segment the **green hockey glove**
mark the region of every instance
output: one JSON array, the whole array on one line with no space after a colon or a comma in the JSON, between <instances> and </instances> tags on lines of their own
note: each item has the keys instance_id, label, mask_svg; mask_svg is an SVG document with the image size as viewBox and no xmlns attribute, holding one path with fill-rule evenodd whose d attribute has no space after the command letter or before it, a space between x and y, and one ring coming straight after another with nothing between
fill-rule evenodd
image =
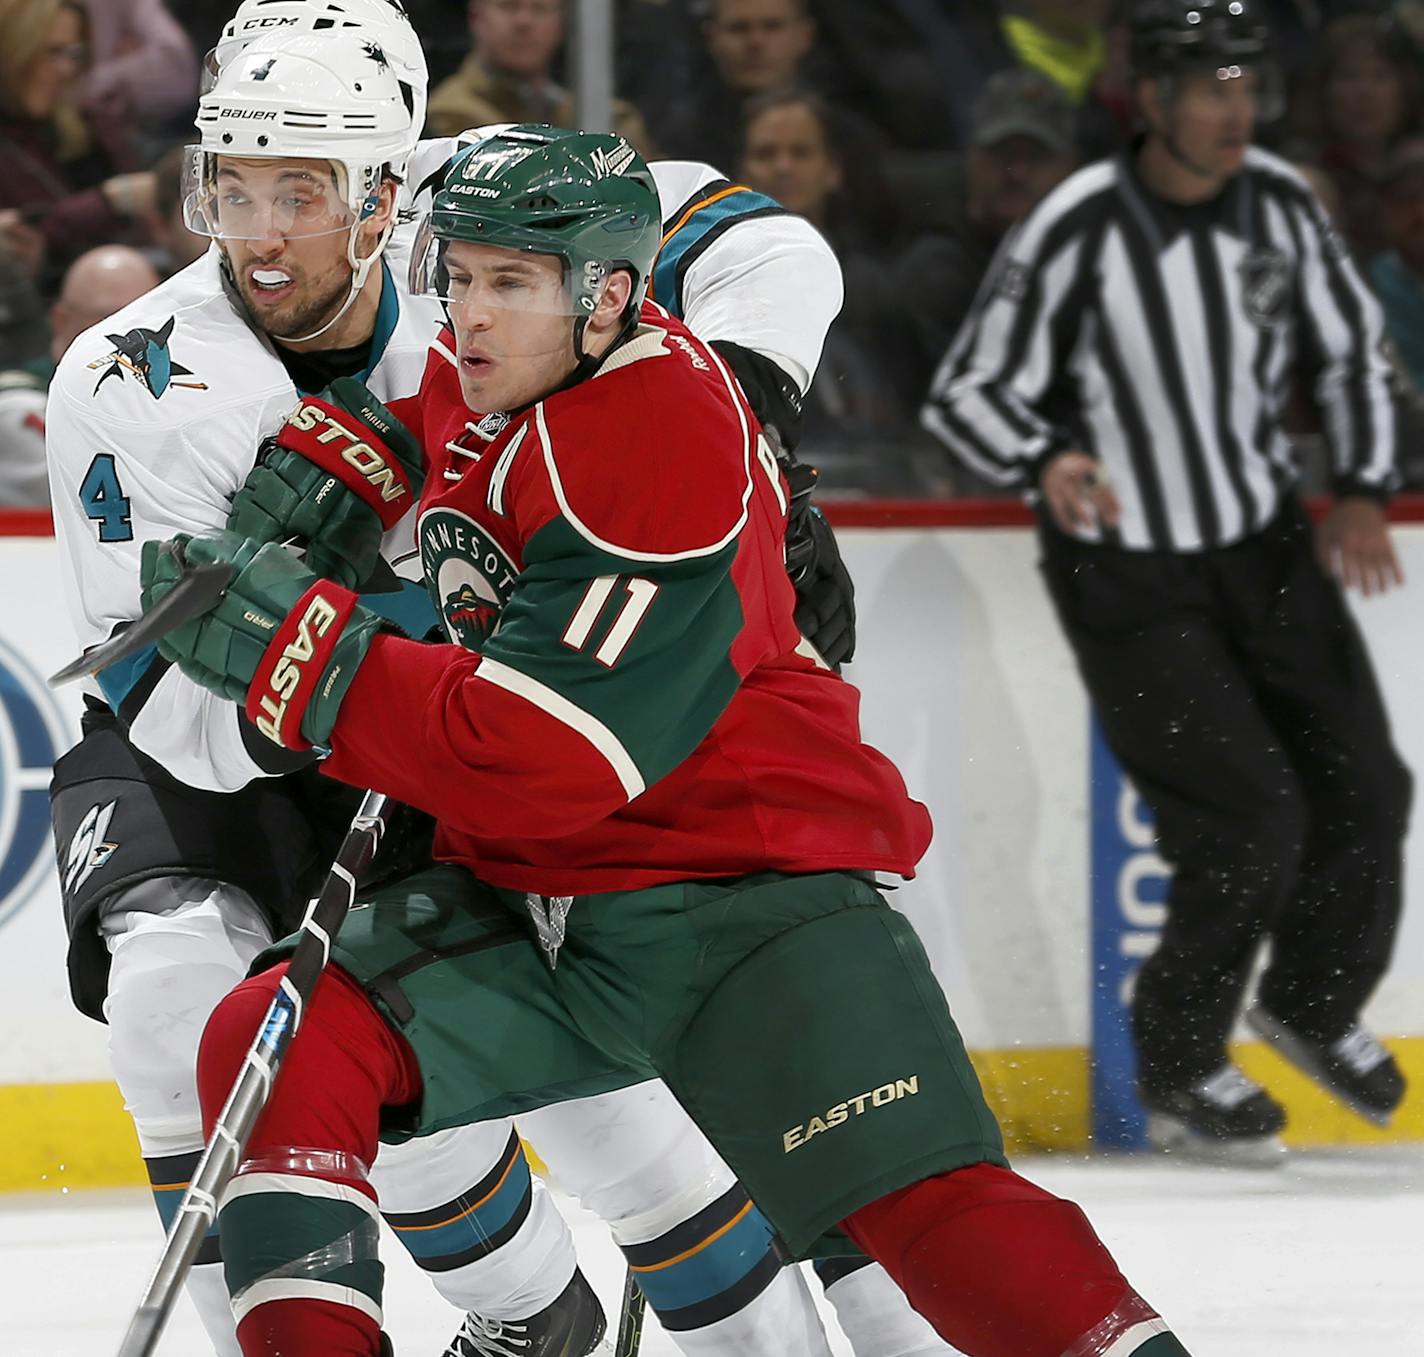
<instances>
[{"instance_id":1,"label":"green hockey glove","mask_svg":"<svg viewBox=\"0 0 1424 1357\"><path fill-rule=\"evenodd\" d=\"M142 604L147 611L176 583L187 566L216 562L231 563L238 573L214 608L202 617L169 633L158 643L159 652L196 683L242 706L263 735L287 749L302 750L327 744L343 698L382 620L357 604L354 592L318 577L282 545L256 543L228 532L212 537L143 543L141 568Z\"/></svg>"},{"instance_id":2,"label":"green hockey glove","mask_svg":"<svg viewBox=\"0 0 1424 1357\"><path fill-rule=\"evenodd\" d=\"M227 524L228 530L261 543L297 539L306 545L306 563L315 575L355 588L368 579L378 559L382 536L418 501L424 474L423 454L415 437L355 378L338 378L318 396L303 398L278 431L260 446L258 461L235 496Z\"/></svg>"}]
</instances>

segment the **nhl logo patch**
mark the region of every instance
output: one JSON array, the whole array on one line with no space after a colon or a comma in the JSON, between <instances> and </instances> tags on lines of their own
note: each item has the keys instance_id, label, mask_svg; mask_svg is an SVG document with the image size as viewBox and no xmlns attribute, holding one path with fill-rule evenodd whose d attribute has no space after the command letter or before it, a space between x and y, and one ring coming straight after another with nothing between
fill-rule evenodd
<instances>
[{"instance_id":1,"label":"nhl logo patch","mask_svg":"<svg viewBox=\"0 0 1424 1357\"><path fill-rule=\"evenodd\" d=\"M1253 250L1245 256L1239 267L1242 290L1242 304L1247 318L1258 327L1273 328L1283 323L1287 316L1292 287L1290 260L1282 251L1268 246Z\"/></svg>"},{"instance_id":2,"label":"nhl logo patch","mask_svg":"<svg viewBox=\"0 0 1424 1357\"><path fill-rule=\"evenodd\" d=\"M995 295L1015 305L1021 303L1027 295L1029 272L1027 265L1011 258L1005 258L1000 265L993 289Z\"/></svg>"}]
</instances>

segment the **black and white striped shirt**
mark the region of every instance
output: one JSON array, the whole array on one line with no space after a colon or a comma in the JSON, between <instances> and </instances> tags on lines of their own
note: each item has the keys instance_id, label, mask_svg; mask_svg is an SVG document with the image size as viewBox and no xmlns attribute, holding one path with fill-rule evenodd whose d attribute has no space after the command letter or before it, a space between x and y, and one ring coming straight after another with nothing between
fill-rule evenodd
<instances>
[{"instance_id":1,"label":"black and white striped shirt","mask_svg":"<svg viewBox=\"0 0 1424 1357\"><path fill-rule=\"evenodd\" d=\"M1054 190L1005 242L970 314L936 374L921 420L978 474L999 484L1033 486L1044 461L1062 449L1081 448L1102 461L1122 508L1121 524L1102 538L1127 548L1189 551L1230 544L1268 524L1296 475L1294 458L1279 421L1297 375L1306 378L1320 410L1338 492L1384 495L1395 485L1395 420L1381 348L1382 315L1309 187L1287 161L1252 147L1241 171L1212 203L1183 207L1163 202L1144 187L1128 154L1085 167Z\"/></svg>"}]
</instances>

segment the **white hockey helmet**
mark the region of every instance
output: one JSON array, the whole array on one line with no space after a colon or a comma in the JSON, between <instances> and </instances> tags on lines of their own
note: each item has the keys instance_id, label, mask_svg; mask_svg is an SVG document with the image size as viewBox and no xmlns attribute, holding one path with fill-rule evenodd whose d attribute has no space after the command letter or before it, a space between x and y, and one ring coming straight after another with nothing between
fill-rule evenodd
<instances>
[{"instance_id":1,"label":"white hockey helmet","mask_svg":"<svg viewBox=\"0 0 1424 1357\"><path fill-rule=\"evenodd\" d=\"M353 282L346 306L309 340L326 331L354 301L395 227L395 213L370 254L358 253L359 226L377 209L383 179L403 180L412 143L411 114L393 70L369 35L353 29L318 36L274 34L254 40L221 70L214 86L200 101L197 122L200 140L190 151L183 184L184 219L190 230L219 240L264 239L278 235L315 235L345 232ZM332 165L331 181L308 178L298 186L262 201L228 181L241 174L238 166L219 168L220 159L321 160Z\"/></svg>"},{"instance_id":2,"label":"white hockey helmet","mask_svg":"<svg viewBox=\"0 0 1424 1357\"><path fill-rule=\"evenodd\" d=\"M400 0L243 0L204 61L202 93L208 93L223 66L231 62L253 41L270 35L289 36L312 33L322 35L354 29L362 30L382 48L403 89L411 111L412 145L423 129L427 105L429 74L423 47Z\"/></svg>"}]
</instances>

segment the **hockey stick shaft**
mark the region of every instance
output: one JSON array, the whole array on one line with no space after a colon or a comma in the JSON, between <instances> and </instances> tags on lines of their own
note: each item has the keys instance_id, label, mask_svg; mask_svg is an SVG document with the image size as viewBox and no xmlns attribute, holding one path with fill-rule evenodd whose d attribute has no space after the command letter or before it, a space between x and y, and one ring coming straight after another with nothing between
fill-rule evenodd
<instances>
[{"instance_id":1,"label":"hockey stick shaft","mask_svg":"<svg viewBox=\"0 0 1424 1357\"><path fill-rule=\"evenodd\" d=\"M646 1307L646 1297L631 1268L627 1270L613 1357L637 1357L640 1348Z\"/></svg>"},{"instance_id":2,"label":"hockey stick shaft","mask_svg":"<svg viewBox=\"0 0 1424 1357\"><path fill-rule=\"evenodd\" d=\"M58 687L79 678L90 677L148 647L172 631L200 617L216 604L235 574L232 566L219 562L189 568L183 576L157 604L125 630L72 661L49 678L49 686Z\"/></svg>"},{"instance_id":3,"label":"hockey stick shaft","mask_svg":"<svg viewBox=\"0 0 1424 1357\"><path fill-rule=\"evenodd\" d=\"M251 1045L166 1238L164 1248L119 1349L119 1357L151 1357L200 1246L216 1218L220 1196L237 1169L249 1135L269 1097L283 1059L329 958L331 944L354 901L357 878L376 854L389 814L385 795L367 791L317 898L310 905L286 972Z\"/></svg>"}]
</instances>

